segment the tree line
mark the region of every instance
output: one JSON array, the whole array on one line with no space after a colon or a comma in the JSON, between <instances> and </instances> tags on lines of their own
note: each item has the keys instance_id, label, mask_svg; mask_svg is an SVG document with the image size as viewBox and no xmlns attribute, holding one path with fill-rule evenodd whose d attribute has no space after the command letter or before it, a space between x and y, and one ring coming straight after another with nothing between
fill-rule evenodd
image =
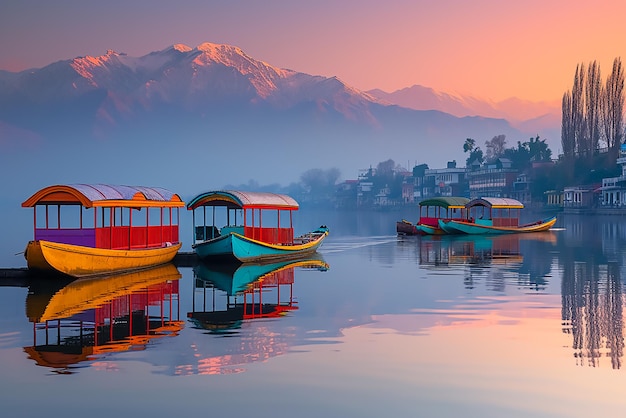
<instances>
[{"instance_id":1,"label":"tree line","mask_svg":"<svg viewBox=\"0 0 626 418\"><path fill-rule=\"evenodd\" d=\"M600 66L595 60L586 66L582 63L576 67L572 89L565 92L562 99L562 122L561 139L564 158L569 160L580 159L590 159L604 147L609 152L609 159L615 160L619 155L619 150L624 138L624 72L620 58L614 58L612 70L603 84L601 74Z\"/></svg>"}]
</instances>

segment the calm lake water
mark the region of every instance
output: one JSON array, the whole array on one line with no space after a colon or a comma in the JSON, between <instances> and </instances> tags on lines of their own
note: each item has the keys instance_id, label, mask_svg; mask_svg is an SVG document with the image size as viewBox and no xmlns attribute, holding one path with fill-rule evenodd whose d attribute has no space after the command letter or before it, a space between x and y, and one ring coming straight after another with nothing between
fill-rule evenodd
<instances>
[{"instance_id":1,"label":"calm lake water","mask_svg":"<svg viewBox=\"0 0 626 418\"><path fill-rule=\"evenodd\" d=\"M395 220L412 219L412 213L322 213L300 210L297 233L325 224L332 230L317 259L304 264L233 270L206 265L201 268L167 266L141 274L89 282L33 282L28 287L0 286L0 402L5 416L82 415L93 417L117 416L338 417L576 417L621 416L626 409L624 349L624 284L626 280L626 217L592 218L561 215L555 229L543 234L494 237L395 237ZM261 274L264 279L247 288L246 282Z\"/></svg>"}]
</instances>

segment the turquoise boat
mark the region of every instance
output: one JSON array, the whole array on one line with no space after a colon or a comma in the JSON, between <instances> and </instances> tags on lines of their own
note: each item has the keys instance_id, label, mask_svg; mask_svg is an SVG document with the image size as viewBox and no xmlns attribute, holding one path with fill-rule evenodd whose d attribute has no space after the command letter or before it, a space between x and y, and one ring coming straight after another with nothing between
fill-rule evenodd
<instances>
[{"instance_id":1,"label":"turquoise boat","mask_svg":"<svg viewBox=\"0 0 626 418\"><path fill-rule=\"evenodd\" d=\"M315 253L328 235L329 231L325 225L299 236L294 236L293 220L292 213L300 207L293 198L286 195L271 193L227 190L225 191L212 191L199 194L187 203L187 209L193 211L193 225L194 237L192 247L200 259L207 260L237 261L243 263L300 258ZM210 208L210 220L207 222L207 208ZM200 211L202 216L197 216Z\"/></svg>"},{"instance_id":2,"label":"turquoise boat","mask_svg":"<svg viewBox=\"0 0 626 418\"><path fill-rule=\"evenodd\" d=\"M480 234L499 234L522 233L541 232L549 230L556 222L555 216L529 223L520 225L519 223L520 213L525 206L517 200L509 198L484 197L475 199L467 203L466 208L468 212L468 218L459 220L445 219L439 219L439 227L447 233L457 233L477 235Z\"/></svg>"}]
</instances>

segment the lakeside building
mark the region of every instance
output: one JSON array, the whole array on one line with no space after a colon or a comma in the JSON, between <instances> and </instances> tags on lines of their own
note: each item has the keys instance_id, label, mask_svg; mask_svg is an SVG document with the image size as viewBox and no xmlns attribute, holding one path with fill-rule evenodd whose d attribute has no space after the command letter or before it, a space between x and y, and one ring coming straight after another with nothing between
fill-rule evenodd
<instances>
[{"instance_id":1,"label":"lakeside building","mask_svg":"<svg viewBox=\"0 0 626 418\"><path fill-rule=\"evenodd\" d=\"M583 185L577 186L565 187L563 193L563 208L565 212L574 213L584 213L589 211L597 206L597 202L595 190L597 189L597 186L591 185Z\"/></svg>"},{"instance_id":2,"label":"lakeside building","mask_svg":"<svg viewBox=\"0 0 626 418\"><path fill-rule=\"evenodd\" d=\"M439 169L427 169L424 171L423 186L421 190L421 200L427 198L438 196L450 197L451 196L465 196L468 191L468 184L466 176L467 173L466 168L457 168L456 161L447 162L447 167Z\"/></svg>"},{"instance_id":3,"label":"lakeside building","mask_svg":"<svg viewBox=\"0 0 626 418\"><path fill-rule=\"evenodd\" d=\"M467 174L469 185L469 199L479 198L483 196L500 197L513 197L514 188L514 184L518 178L519 171L512 168L512 162L506 158L499 158L494 161L478 167L474 164L470 164L470 169Z\"/></svg>"},{"instance_id":4,"label":"lakeside building","mask_svg":"<svg viewBox=\"0 0 626 418\"><path fill-rule=\"evenodd\" d=\"M618 208L623 207L626 211L626 144L621 144L619 157L617 159L617 165L621 167L621 175L617 177L605 178L602 180L600 206L606 208Z\"/></svg>"}]
</instances>

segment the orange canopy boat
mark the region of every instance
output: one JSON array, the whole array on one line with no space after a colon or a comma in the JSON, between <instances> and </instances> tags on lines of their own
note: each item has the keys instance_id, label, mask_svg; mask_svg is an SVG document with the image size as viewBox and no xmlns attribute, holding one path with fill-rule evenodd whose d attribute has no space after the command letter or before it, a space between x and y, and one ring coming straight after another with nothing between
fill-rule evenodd
<instances>
[{"instance_id":1,"label":"orange canopy boat","mask_svg":"<svg viewBox=\"0 0 626 418\"><path fill-rule=\"evenodd\" d=\"M21 206L34 208L34 239L27 244L25 255L29 269L44 271L58 272L76 277L80 277L133 270L160 265L171 261L181 246L179 239L179 208L186 205L178 195L163 188L123 186L100 184L52 185L40 190L23 202Z\"/></svg>"}]
</instances>

